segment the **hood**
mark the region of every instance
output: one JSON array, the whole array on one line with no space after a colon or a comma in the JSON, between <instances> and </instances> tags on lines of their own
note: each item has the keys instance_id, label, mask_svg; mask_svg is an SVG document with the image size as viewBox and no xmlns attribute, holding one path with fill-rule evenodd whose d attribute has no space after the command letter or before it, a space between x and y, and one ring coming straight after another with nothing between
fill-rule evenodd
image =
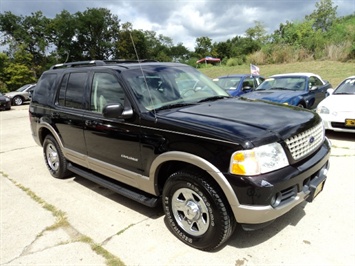
<instances>
[{"instance_id":1,"label":"hood","mask_svg":"<svg viewBox=\"0 0 355 266\"><path fill-rule=\"evenodd\" d=\"M20 92L12 91L14 92L9 92L5 93L5 95L12 98L14 96L19 94L23 94Z\"/></svg>"},{"instance_id":2,"label":"hood","mask_svg":"<svg viewBox=\"0 0 355 266\"><path fill-rule=\"evenodd\" d=\"M5 95L0 95L0 99L5 101L5 100L9 99L9 97Z\"/></svg>"},{"instance_id":3,"label":"hood","mask_svg":"<svg viewBox=\"0 0 355 266\"><path fill-rule=\"evenodd\" d=\"M258 91L253 91L242 96L249 99L259 99L280 103L288 103L292 98L301 96L306 92L302 91L298 91L282 90L262 90Z\"/></svg>"},{"instance_id":4,"label":"hood","mask_svg":"<svg viewBox=\"0 0 355 266\"><path fill-rule=\"evenodd\" d=\"M214 138L240 143L251 142L256 146L286 139L293 135L298 133L317 124L321 121L318 115L310 111L303 109L271 103L235 98L230 98L181 108L179 109L159 111L157 115L159 120L162 122L167 119L170 121L166 124L170 126L177 126L172 130L178 130L182 127L185 132L193 134L199 133L204 136Z\"/></svg>"},{"instance_id":5,"label":"hood","mask_svg":"<svg viewBox=\"0 0 355 266\"><path fill-rule=\"evenodd\" d=\"M327 108L331 110L344 111L350 111L355 112L355 104L354 106L355 99L355 95L332 94L319 103L319 106L326 106Z\"/></svg>"}]
</instances>

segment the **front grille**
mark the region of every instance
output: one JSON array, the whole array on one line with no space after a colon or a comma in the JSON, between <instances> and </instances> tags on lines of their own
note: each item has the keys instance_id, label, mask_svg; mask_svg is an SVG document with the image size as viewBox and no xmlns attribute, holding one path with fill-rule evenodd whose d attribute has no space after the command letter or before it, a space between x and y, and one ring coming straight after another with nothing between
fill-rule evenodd
<instances>
[{"instance_id":1,"label":"front grille","mask_svg":"<svg viewBox=\"0 0 355 266\"><path fill-rule=\"evenodd\" d=\"M292 156L294 160L298 160L308 155L314 151L324 140L324 133L323 124L321 123L316 126L301 133L291 137L285 141Z\"/></svg>"}]
</instances>

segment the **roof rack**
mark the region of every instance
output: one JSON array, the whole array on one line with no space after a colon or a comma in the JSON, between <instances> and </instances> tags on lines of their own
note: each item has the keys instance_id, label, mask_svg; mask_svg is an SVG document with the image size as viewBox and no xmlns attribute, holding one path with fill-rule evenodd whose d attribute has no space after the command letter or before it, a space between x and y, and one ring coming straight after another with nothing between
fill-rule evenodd
<instances>
[{"instance_id":1,"label":"roof rack","mask_svg":"<svg viewBox=\"0 0 355 266\"><path fill-rule=\"evenodd\" d=\"M138 63L153 62L157 62L159 61L146 59L136 60L116 59L114 60L100 60L82 61L74 62L57 64L52 66L50 69L66 68L75 67L97 66L101 66L111 64L130 63Z\"/></svg>"}]
</instances>

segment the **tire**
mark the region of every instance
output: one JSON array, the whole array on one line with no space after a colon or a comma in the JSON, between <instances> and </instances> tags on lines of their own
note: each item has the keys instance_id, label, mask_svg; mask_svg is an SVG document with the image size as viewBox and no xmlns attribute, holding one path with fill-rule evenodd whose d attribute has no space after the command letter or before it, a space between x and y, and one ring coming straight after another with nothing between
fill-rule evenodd
<instances>
[{"instance_id":1,"label":"tire","mask_svg":"<svg viewBox=\"0 0 355 266\"><path fill-rule=\"evenodd\" d=\"M52 135L47 135L43 143L43 151L45 162L50 173L53 177L60 179L62 179L70 175L70 171L68 170L67 169L67 161L64 156L57 142Z\"/></svg>"},{"instance_id":2,"label":"tire","mask_svg":"<svg viewBox=\"0 0 355 266\"><path fill-rule=\"evenodd\" d=\"M13 105L19 106L23 104L23 100L22 97L18 96L16 96L14 97L12 103L13 101Z\"/></svg>"},{"instance_id":3,"label":"tire","mask_svg":"<svg viewBox=\"0 0 355 266\"><path fill-rule=\"evenodd\" d=\"M305 108L305 107L302 103L298 103L300 104L297 104L297 107L301 108Z\"/></svg>"},{"instance_id":4,"label":"tire","mask_svg":"<svg viewBox=\"0 0 355 266\"><path fill-rule=\"evenodd\" d=\"M171 175L164 186L163 195L163 204L168 226L176 237L186 244L201 250L210 251L217 248L227 240L232 234L235 228L235 220L231 213L229 207L221 196L221 192L208 183L202 174L185 171L181 171Z\"/></svg>"}]
</instances>

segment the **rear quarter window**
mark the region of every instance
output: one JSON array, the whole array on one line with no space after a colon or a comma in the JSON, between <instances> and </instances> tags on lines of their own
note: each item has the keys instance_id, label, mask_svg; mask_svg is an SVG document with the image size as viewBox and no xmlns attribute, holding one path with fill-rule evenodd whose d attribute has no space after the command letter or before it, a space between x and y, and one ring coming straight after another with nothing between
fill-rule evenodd
<instances>
[{"instance_id":1,"label":"rear quarter window","mask_svg":"<svg viewBox=\"0 0 355 266\"><path fill-rule=\"evenodd\" d=\"M53 73L44 73L41 77L33 93L32 100L32 102L35 102L43 104L47 104L48 100L52 98L55 85L55 82L57 78L57 74Z\"/></svg>"}]
</instances>

